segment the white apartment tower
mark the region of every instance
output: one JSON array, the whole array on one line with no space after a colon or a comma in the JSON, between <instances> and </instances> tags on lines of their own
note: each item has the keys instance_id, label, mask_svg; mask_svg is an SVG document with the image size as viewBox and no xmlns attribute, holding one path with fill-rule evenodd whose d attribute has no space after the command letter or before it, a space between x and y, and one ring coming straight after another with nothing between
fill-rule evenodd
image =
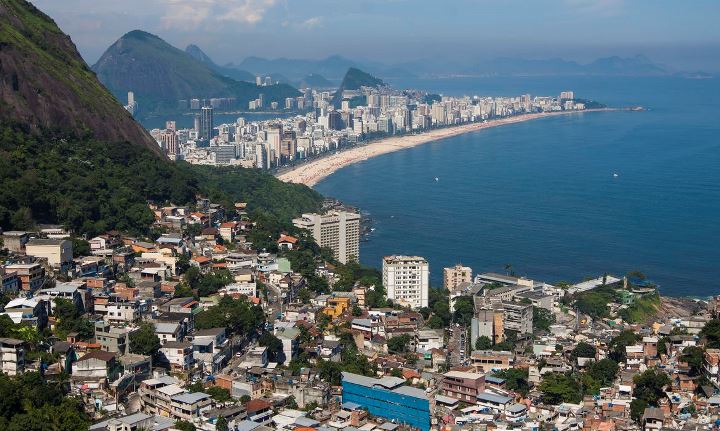
<instances>
[{"instance_id":1,"label":"white apartment tower","mask_svg":"<svg viewBox=\"0 0 720 431\"><path fill-rule=\"evenodd\" d=\"M413 308L420 308L428 306L429 289L429 265L425 258L414 256L394 256L387 256L383 258L383 283L386 289L388 298L402 305L407 305Z\"/></svg>"},{"instance_id":2,"label":"white apartment tower","mask_svg":"<svg viewBox=\"0 0 720 431\"><path fill-rule=\"evenodd\" d=\"M312 234L316 242L322 247L330 248L333 252L336 259L342 263L345 264L352 260L359 260L360 220L360 215L356 213L343 211L332 211L325 214L303 214L301 218L294 219L293 223L296 227L309 230Z\"/></svg>"}]
</instances>

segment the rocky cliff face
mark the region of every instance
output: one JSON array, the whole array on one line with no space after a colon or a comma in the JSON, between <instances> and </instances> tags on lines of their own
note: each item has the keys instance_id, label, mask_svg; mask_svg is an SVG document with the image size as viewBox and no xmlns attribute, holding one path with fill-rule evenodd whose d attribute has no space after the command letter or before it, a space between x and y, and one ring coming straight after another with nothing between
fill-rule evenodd
<instances>
[{"instance_id":1,"label":"rocky cliff face","mask_svg":"<svg viewBox=\"0 0 720 431\"><path fill-rule=\"evenodd\" d=\"M0 121L25 125L32 130L55 130L80 136L90 136L103 141L112 142L125 141L148 148L160 156L159 147L150 136L103 86L79 54L71 39L58 28L54 21L25 0L0 0Z\"/></svg>"}]
</instances>

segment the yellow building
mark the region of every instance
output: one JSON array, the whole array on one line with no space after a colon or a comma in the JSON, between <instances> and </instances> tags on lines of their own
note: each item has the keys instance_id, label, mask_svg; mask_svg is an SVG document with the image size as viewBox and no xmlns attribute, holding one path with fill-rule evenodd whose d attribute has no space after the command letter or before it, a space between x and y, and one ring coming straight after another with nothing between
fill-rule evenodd
<instances>
[{"instance_id":1,"label":"yellow building","mask_svg":"<svg viewBox=\"0 0 720 431\"><path fill-rule=\"evenodd\" d=\"M327 306L323 309L323 313L334 319L340 316L347 310L350 308L350 298L346 297L332 297L327 300Z\"/></svg>"}]
</instances>

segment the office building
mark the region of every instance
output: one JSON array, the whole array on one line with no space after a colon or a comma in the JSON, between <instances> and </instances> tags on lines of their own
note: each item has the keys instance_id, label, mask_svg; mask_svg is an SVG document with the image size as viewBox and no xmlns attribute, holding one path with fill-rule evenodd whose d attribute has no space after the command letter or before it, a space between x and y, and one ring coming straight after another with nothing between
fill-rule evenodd
<instances>
[{"instance_id":1,"label":"office building","mask_svg":"<svg viewBox=\"0 0 720 431\"><path fill-rule=\"evenodd\" d=\"M409 306L413 308L420 308L428 306L429 287L429 267L428 263L424 258L415 256L387 256L383 258L383 283L386 288L388 298L402 305Z\"/></svg>"},{"instance_id":2,"label":"office building","mask_svg":"<svg viewBox=\"0 0 720 431\"><path fill-rule=\"evenodd\" d=\"M212 138L213 134L213 120L213 108L210 106L202 107L199 122L198 137L202 140L208 140Z\"/></svg>"},{"instance_id":3,"label":"office building","mask_svg":"<svg viewBox=\"0 0 720 431\"><path fill-rule=\"evenodd\" d=\"M293 223L296 227L309 230L312 234L316 242L322 247L330 248L333 252L336 259L344 264L350 261L359 259L360 214L344 211L332 211L322 215L318 214L303 214L301 218L294 219Z\"/></svg>"},{"instance_id":4,"label":"office building","mask_svg":"<svg viewBox=\"0 0 720 431\"><path fill-rule=\"evenodd\" d=\"M472 268L464 266L458 264L453 267L443 269L443 273L444 285L445 289L452 291L456 289L461 283L472 283Z\"/></svg>"},{"instance_id":5,"label":"office building","mask_svg":"<svg viewBox=\"0 0 720 431\"><path fill-rule=\"evenodd\" d=\"M378 379L350 373L342 372L342 403L354 403L363 409L367 409L370 414L388 419L398 424L404 424L425 431L430 430L430 402L424 390L404 385L405 380L397 377L385 377Z\"/></svg>"}]
</instances>

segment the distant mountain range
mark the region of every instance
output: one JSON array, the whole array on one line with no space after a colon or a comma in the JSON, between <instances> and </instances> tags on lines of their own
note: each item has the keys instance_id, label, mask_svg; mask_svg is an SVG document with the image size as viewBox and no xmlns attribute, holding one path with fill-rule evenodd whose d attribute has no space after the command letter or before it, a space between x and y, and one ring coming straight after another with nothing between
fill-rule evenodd
<instances>
[{"instance_id":1,"label":"distant mountain range","mask_svg":"<svg viewBox=\"0 0 720 431\"><path fill-rule=\"evenodd\" d=\"M255 83L255 75L249 72L236 68L217 65L209 56L196 45L191 44L186 47L185 52L197 60L209 67L209 68L222 75L239 81L245 81Z\"/></svg>"},{"instance_id":2,"label":"distant mountain range","mask_svg":"<svg viewBox=\"0 0 720 431\"><path fill-rule=\"evenodd\" d=\"M247 107L248 101L256 99L262 92L266 102L277 101L282 105L286 97L295 97L301 94L294 88L285 84L260 87L252 83L231 78L227 70L216 65L197 47L189 49L191 54L174 47L155 35L138 30L127 33L111 45L92 68L102 83L122 102L126 99L128 91L133 91L141 110L141 116L178 112L178 100L197 98L237 98L237 106L242 108ZM232 71L235 76L242 78L239 71ZM247 72L244 77L251 76Z\"/></svg>"},{"instance_id":3,"label":"distant mountain range","mask_svg":"<svg viewBox=\"0 0 720 431\"><path fill-rule=\"evenodd\" d=\"M634 57L622 58L617 56L601 58L587 64L583 64L558 58L539 60L531 60L511 58L498 58L491 61L477 64L476 69L479 73L487 74L510 75L639 75L663 75L669 72L663 67L654 63L645 56L638 55Z\"/></svg>"},{"instance_id":4,"label":"distant mountain range","mask_svg":"<svg viewBox=\"0 0 720 431\"><path fill-rule=\"evenodd\" d=\"M274 60L257 57L248 57L238 65L228 65L235 68L249 71L256 74L277 74L285 76L290 80L296 81L309 74L319 74L331 80L339 81L350 67L365 70L374 75L385 79L461 75L479 76L488 75L508 76L517 75L542 75L546 76L557 75L640 76L672 75L673 71L641 55L624 58L617 56L601 58L585 64L559 58L543 59L530 59L503 57L473 62L451 62L426 59L396 64L350 60L337 54L320 60L279 58Z\"/></svg>"}]
</instances>

